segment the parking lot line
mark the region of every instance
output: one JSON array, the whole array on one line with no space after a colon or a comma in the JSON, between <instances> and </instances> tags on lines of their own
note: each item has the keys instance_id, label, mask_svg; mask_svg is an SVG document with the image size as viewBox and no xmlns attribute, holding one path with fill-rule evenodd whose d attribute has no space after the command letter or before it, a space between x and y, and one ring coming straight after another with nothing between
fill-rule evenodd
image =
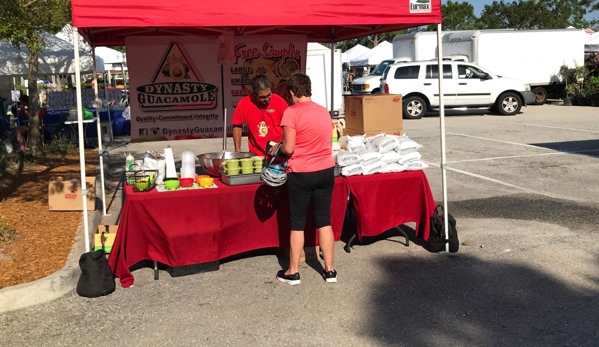
<instances>
[{"instance_id":1,"label":"parking lot line","mask_svg":"<svg viewBox=\"0 0 599 347\"><path fill-rule=\"evenodd\" d=\"M525 125L539 127L543 127L556 129L569 130L594 133L599 133L599 131L593 130L581 129L575 128L571 128L552 126L545 125L531 124L523 124Z\"/></svg>"},{"instance_id":2,"label":"parking lot line","mask_svg":"<svg viewBox=\"0 0 599 347\"><path fill-rule=\"evenodd\" d=\"M473 162L480 161L484 161L502 159L507 159L527 157L543 156L554 155L560 155L575 154L593 152L598 152L599 149L592 150L570 151L558 151L550 153L529 154L523 155L505 156L497 157L493 157L473 159L464 160L450 161L447 162L448 164L455 163Z\"/></svg>"},{"instance_id":3,"label":"parking lot line","mask_svg":"<svg viewBox=\"0 0 599 347\"><path fill-rule=\"evenodd\" d=\"M539 191L534 190L519 186L506 182L505 182L485 176L462 170L450 167L446 167L447 170L455 172L473 177L484 180L499 184L516 189L529 193L543 196L556 199L563 199L573 201L577 201L571 198L559 195L555 195ZM440 165L435 163L425 162L430 166L440 167Z\"/></svg>"},{"instance_id":4,"label":"parking lot line","mask_svg":"<svg viewBox=\"0 0 599 347\"><path fill-rule=\"evenodd\" d=\"M491 141L509 144L522 146L529 147L537 149L543 149L551 151L553 151L553 149L546 148L527 144L500 140L488 138L476 136L464 134L454 133L450 132L446 132L446 134L448 134L458 136L466 137Z\"/></svg>"}]
</instances>

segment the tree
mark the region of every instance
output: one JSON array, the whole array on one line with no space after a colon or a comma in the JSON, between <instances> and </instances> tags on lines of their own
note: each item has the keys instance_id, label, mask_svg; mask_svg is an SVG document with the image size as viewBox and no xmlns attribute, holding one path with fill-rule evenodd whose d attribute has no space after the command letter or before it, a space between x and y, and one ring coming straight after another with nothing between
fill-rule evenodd
<instances>
[{"instance_id":1,"label":"tree","mask_svg":"<svg viewBox=\"0 0 599 347\"><path fill-rule=\"evenodd\" d=\"M29 69L28 74L29 96L29 144L33 154L36 155L39 150L41 140L38 114L39 108L39 99L37 85L38 63L38 54L44 50L45 43L40 34L41 31L56 33L71 20L71 12L70 0L13 0L4 2L0 9L0 18L4 18L0 23L0 39L6 39L18 48L25 47L29 52Z\"/></svg>"},{"instance_id":2,"label":"tree","mask_svg":"<svg viewBox=\"0 0 599 347\"><path fill-rule=\"evenodd\" d=\"M457 30L472 30L477 29L478 18L474 14L474 8L469 2L447 1L447 3L442 5L443 21L442 26L443 30L448 30L452 31ZM438 27L435 25L427 25L427 31L434 31Z\"/></svg>"},{"instance_id":3,"label":"tree","mask_svg":"<svg viewBox=\"0 0 599 347\"><path fill-rule=\"evenodd\" d=\"M562 29L571 26L582 28L588 27L591 24L584 18L590 8L591 4L589 0L519 0L508 3L501 1L495 1L490 5L486 5L480 17L480 23L484 28L493 29L500 29L504 28L517 29Z\"/></svg>"}]
</instances>

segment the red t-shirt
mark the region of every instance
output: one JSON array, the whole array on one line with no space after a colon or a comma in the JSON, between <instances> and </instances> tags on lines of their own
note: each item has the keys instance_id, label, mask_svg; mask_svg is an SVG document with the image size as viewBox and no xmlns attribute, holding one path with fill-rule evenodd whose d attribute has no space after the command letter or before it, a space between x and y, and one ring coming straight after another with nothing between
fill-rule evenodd
<instances>
[{"instance_id":1,"label":"red t-shirt","mask_svg":"<svg viewBox=\"0 0 599 347\"><path fill-rule=\"evenodd\" d=\"M301 102L289 107L284 114L281 123L281 127L290 127L296 129L296 141L294 151L288 161L288 172L313 172L328 169L335 165L332 153L332 138L333 124L328 110L321 106L313 102Z\"/></svg>"},{"instance_id":2,"label":"red t-shirt","mask_svg":"<svg viewBox=\"0 0 599 347\"><path fill-rule=\"evenodd\" d=\"M263 105L252 101L253 96L249 95L241 99L237 106L232 119L232 125L239 125L246 124L249 130L248 141L249 151L261 155L265 155L265 151L268 141L274 141L278 143L282 140L283 131L280 125L283 113L288 107L287 102L282 98L276 94L272 94L269 105Z\"/></svg>"}]
</instances>

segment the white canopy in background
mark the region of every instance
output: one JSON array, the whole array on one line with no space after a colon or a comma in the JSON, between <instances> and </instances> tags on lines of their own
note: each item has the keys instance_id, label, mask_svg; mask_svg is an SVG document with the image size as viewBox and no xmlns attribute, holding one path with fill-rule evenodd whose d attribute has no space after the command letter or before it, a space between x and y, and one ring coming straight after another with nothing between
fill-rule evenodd
<instances>
[{"instance_id":1,"label":"white canopy in background","mask_svg":"<svg viewBox=\"0 0 599 347\"><path fill-rule=\"evenodd\" d=\"M362 66L377 65L384 60L393 58L393 49L392 44L386 41L382 41L382 42L368 52L355 58L350 60L350 66Z\"/></svg>"},{"instance_id":2,"label":"white canopy in background","mask_svg":"<svg viewBox=\"0 0 599 347\"><path fill-rule=\"evenodd\" d=\"M371 49L364 46L360 44L358 44L353 47L342 53L342 63L350 63L351 60L365 54L371 50Z\"/></svg>"},{"instance_id":3,"label":"white canopy in background","mask_svg":"<svg viewBox=\"0 0 599 347\"><path fill-rule=\"evenodd\" d=\"M46 42L46 48L39 54L38 61L38 75L54 75L75 74L75 57L73 45L68 42L46 32L41 35ZM29 53L27 49L23 47L19 50L6 40L0 40L0 75L11 76L27 76L29 69L28 59ZM84 54L80 54L80 66L81 72L89 73L93 71L93 59L90 53ZM104 63L102 59L98 57L96 59L96 69L100 72L104 72Z\"/></svg>"},{"instance_id":4,"label":"white canopy in background","mask_svg":"<svg viewBox=\"0 0 599 347\"><path fill-rule=\"evenodd\" d=\"M126 62L125 54L114 49L107 47L95 47L95 54L100 57L104 60L104 64L122 64Z\"/></svg>"},{"instance_id":5,"label":"white canopy in background","mask_svg":"<svg viewBox=\"0 0 599 347\"><path fill-rule=\"evenodd\" d=\"M599 33L594 33L590 38L585 44L584 49L585 49L585 53L599 53Z\"/></svg>"}]
</instances>

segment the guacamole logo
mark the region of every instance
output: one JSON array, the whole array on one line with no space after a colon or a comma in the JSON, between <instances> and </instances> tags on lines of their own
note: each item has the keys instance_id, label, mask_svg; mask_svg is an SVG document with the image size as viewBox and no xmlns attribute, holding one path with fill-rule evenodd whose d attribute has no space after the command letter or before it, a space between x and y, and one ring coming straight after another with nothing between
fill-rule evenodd
<instances>
[{"instance_id":1,"label":"guacamole logo","mask_svg":"<svg viewBox=\"0 0 599 347\"><path fill-rule=\"evenodd\" d=\"M149 84L142 85L136 89L138 93L137 99L140 109L145 112L171 110L194 109L212 109L216 107L217 101L217 86L206 82L195 66L181 43L174 41L169 44Z\"/></svg>"},{"instance_id":2,"label":"guacamole logo","mask_svg":"<svg viewBox=\"0 0 599 347\"><path fill-rule=\"evenodd\" d=\"M430 13L432 12L431 5L431 0L410 0L410 13Z\"/></svg>"}]
</instances>

